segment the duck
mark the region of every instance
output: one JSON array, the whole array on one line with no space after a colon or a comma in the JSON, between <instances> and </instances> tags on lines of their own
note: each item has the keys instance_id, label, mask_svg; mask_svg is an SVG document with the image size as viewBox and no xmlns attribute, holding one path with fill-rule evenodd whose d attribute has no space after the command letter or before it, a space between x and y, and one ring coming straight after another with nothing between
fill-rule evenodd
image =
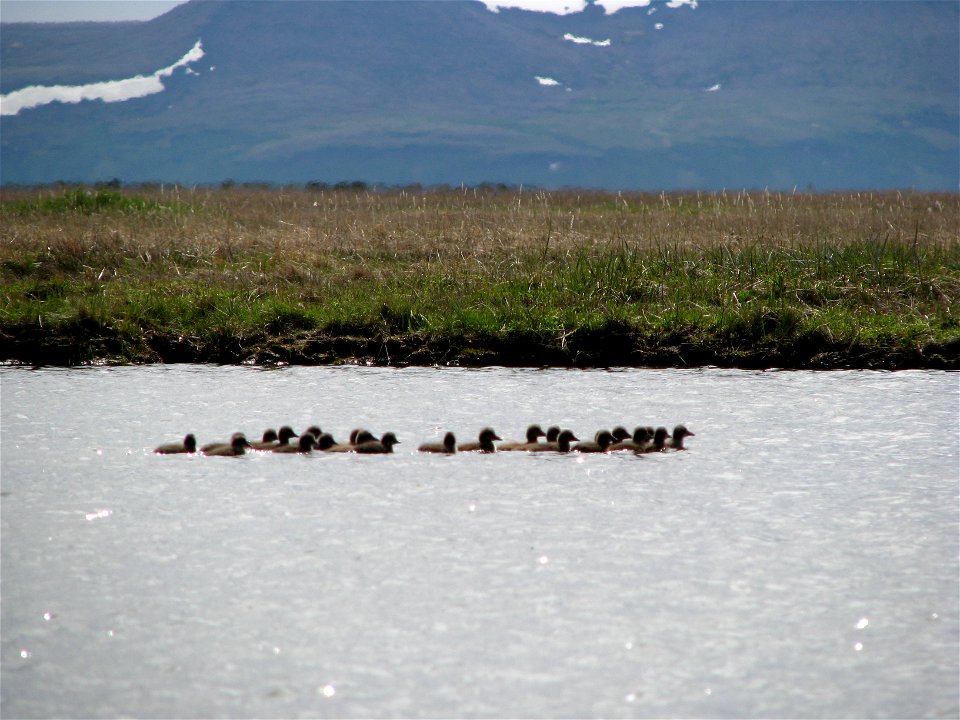
<instances>
[{"instance_id":1,"label":"duck","mask_svg":"<svg viewBox=\"0 0 960 720\"><path fill-rule=\"evenodd\" d=\"M278 442L280 446L284 446L289 445L289 441L293 438L298 437L297 433L289 426L282 426L278 432Z\"/></svg>"},{"instance_id":2,"label":"duck","mask_svg":"<svg viewBox=\"0 0 960 720\"><path fill-rule=\"evenodd\" d=\"M250 444L241 432L234 435L230 444L216 444L206 450L202 450L203 454L210 456L237 456L245 454L245 448L250 446Z\"/></svg>"},{"instance_id":3,"label":"duck","mask_svg":"<svg viewBox=\"0 0 960 720\"><path fill-rule=\"evenodd\" d=\"M378 442L378 438L368 431L363 429L354 429L350 434L350 441L346 443L336 443L327 449L327 452L352 452L358 444L370 442Z\"/></svg>"},{"instance_id":4,"label":"duck","mask_svg":"<svg viewBox=\"0 0 960 720\"><path fill-rule=\"evenodd\" d=\"M362 454L379 454L392 453L394 445L401 443L393 432L387 432L378 440L370 440L359 442L354 446L353 451ZM358 434L358 441L360 436Z\"/></svg>"},{"instance_id":5,"label":"duck","mask_svg":"<svg viewBox=\"0 0 960 720\"><path fill-rule=\"evenodd\" d=\"M311 452L316 444L316 440L311 433L304 433L299 439L297 446L289 443L283 445L279 445L272 448L270 452L284 454L303 453L307 453Z\"/></svg>"},{"instance_id":6,"label":"duck","mask_svg":"<svg viewBox=\"0 0 960 720\"><path fill-rule=\"evenodd\" d=\"M473 452L471 451L491 453L497 450L492 441L501 439L492 428L488 427L481 430L478 436L478 441L467 442L459 445L457 449L461 452Z\"/></svg>"},{"instance_id":7,"label":"duck","mask_svg":"<svg viewBox=\"0 0 960 720\"><path fill-rule=\"evenodd\" d=\"M561 428L558 426L552 426L548 428L545 438L545 442L557 442L559 436L561 432Z\"/></svg>"},{"instance_id":8,"label":"duck","mask_svg":"<svg viewBox=\"0 0 960 720\"><path fill-rule=\"evenodd\" d=\"M318 425L312 425L303 432L311 434L318 440L323 433L321 429Z\"/></svg>"},{"instance_id":9,"label":"duck","mask_svg":"<svg viewBox=\"0 0 960 720\"><path fill-rule=\"evenodd\" d=\"M332 435L328 433L322 433L316 438L315 445L315 449L322 451L328 451L337 444Z\"/></svg>"},{"instance_id":10,"label":"duck","mask_svg":"<svg viewBox=\"0 0 960 720\"><path fill-rule=\"evenodd\" d=\"M452 454L456 452L456 439L454 433L448 431L444 436L442 443L426 443L422 444L418 447L418 451L422 452L444 454Z\"/></svg>"},{"instance_id":11,"label":"duck","mask_svg":"<svg viewBox=\"0 0 960 720\"><path fill-rule=\"evenodd\" d=\"M268 429L264 433L261 441L256 441L251 443L252 449L261 450L272 450L277 447L281 447L289 445L290 438L299 437L290 426L282 426L278 432L272 429Z\"/></svg>"},{"instance_id":12,"label":"duck","mask_svg":"<svg viewBox=\"0 0 960 720\"><path fill-rule=\"evenodd\" d=\"M607 449L611 451L623 451L644 452L649 448L653 446L653 438L647 427L636 427L631 437L614 443Z\"/></svg>"},{"instance_id":13,"label":"duck","mask_svg":"<svg viewBox=\"0 0 960 720\"><path fill-rule=\"evenodd\" d=\"M279 437L276 430L272 428L268 428L264 432L260 441L251 442L251 448L259 450L269 449L277 444Z\"/></svg>"},{"instance_id":14,"label":"duck","mask_svg":"<svg viewBox=\"0 0 960 720\"><path fill-rule=\"evenodd\" d=\"M614 439L614 442L618 442L629 439L633 436L631 434L624 426L615 426L611 432Z\"/></svg>"},{"instance_id":15,"label":"duck","mask_svg":"<svg viewBox=\"0 0 960 720\"><path fill-rule=\"evenodd\" d=\"M579 440L571 430L567 429L560 431L555 442L547 442L535 443L525 449L529 452L570 452L570 442Z\"/></svg>"},{"instance_id":16,"label":"duck","mask_svg":"<svg viewBox=\"0 0 960 720\"><path fill-rule=\"evenodd\" d=\"M501 451L517 451L522 450L528 445L536 443L540 437L544 437L546 434L539 424L532 424L526 429L526 441L511 441L500 444L497 449Z\"/></svg>"},{"instance_id":17,"label":"duck","mask_svg":"<svg viewBox=\"0 0 960 720\"><path fill-rule=\"evenodd\" d=\"M241 439L247 444L243 447L249 447L250 445L243 432L234 432L229 441L223 441L210 443L203 445L200 449L201 453L209 454L211 450L222 448L229 448L235 444L237 440Z\"/></svg>"},{"instance_id":18,"label":"duck","mask_svg":"<svg viewBox=\"0 0 960 720\"><path fill-rule=\"evenodd\" d=\"M653 437L653 444L642 451L645 452L659 452L665 449L667 440L670 436L669 431L664 427L658 427L655 431Z\"/></svg>"},{"instance_id":19,"label":"duck","mask_svg":"<svg viewBox=\"0 0 960 720\"><path fill-rule=\"evenodd\" d=\"M600 453L605 452L610 445L615 442L615 437L610 431L602 430L597 432L594 440L581 442L571 448L571 451L585 453Z\"/></svg>"},{"instance_id":20,"label":"duck","mask_svg":"<svg viewBox=\"0 0 960 720\"><path fill-rule=\"evenodd\" d=\"M665 438L664 447L671 448L677 450L685 450L684 443L684 438L695 436L695 433L686 428L686 425L676 425L673 431L672 436Z\"/></svg>"},{"instance_id":21,"label":"duck","mask_svg":"<svg viewBox=\"0 0 960 720\"><path fill-rule=\"evenodd\" d=\"M171 443L158 446L153 452L159 454L168 454L195 453L197 450L196 438L194 434L190 433L183 438L182 443Z\"/></svg>"}]
</instances>

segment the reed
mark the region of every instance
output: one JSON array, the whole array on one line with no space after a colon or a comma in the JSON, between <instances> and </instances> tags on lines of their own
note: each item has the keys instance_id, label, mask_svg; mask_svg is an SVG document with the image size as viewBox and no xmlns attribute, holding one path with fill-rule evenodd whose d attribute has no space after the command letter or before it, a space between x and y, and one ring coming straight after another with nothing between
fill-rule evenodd
<instances>
[{"instance_id":1,"label":"reed","mask_svg":"<svg viewBox=\"0 0 960 720\"><path fill-rule=\"evenodd\" d=\"M372 357L375 362L440 362L522 364L695 364L811 366L956 367L960 348L960 198L955 194L869 193L837 194L727 193L639 194L482 188L453 189L201 188L142 186L128 189L64 188L2 189L0 201L0 359L45 362L193 360L323 362Z\"/></svg>"}]
</instances>

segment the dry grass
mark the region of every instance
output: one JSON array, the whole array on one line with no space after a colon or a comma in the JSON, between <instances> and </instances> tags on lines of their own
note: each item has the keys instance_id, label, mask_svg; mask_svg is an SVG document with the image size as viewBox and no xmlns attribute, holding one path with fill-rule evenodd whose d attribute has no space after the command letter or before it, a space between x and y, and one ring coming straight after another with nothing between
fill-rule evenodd
<instances>
[{"instance_id":1,"label":"dry grass","mask_svg":"<svg viewBox=\"0 0 960 720\"><path fill-rule=\"evenodd\" d=\"M200 189L141 187L120 191L50 189L0 190L0 269L5 305L0 321L6 328L26 323L69 324L81 316L135 335L137 327L181 333L356 329L392 333L534 332L561 337L579 329L614 325L653 335L682 329L692 341L725 342L740 348L771 338L815 337L826 343L865 341L913 345L957 339L960 284L960 195L903 193L797 194L766 193L628 194L482 189L361 191L325 189Z\"/></svg>"}]
</instances>

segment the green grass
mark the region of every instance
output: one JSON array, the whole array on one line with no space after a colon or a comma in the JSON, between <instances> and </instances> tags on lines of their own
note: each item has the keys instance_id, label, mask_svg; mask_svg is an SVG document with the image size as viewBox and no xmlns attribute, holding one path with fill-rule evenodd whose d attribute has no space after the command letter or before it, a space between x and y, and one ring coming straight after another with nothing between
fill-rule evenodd
<instances>
[{"instance_id":1,"label":"green grass","mask_svg":"<svg viewBox=\"0 0 960 720\"><path fill-rule=\"evenodd\" d=\"M866 202L854 196L631 196L530 193L526 198L512 191L424 193L409 197L402 193L245 191L233 189L160 198L111 192L89 206L86 191L69 191L58 197L3 200L0 211L5 220L0 251L0 329L15 336L29 326L76 340L99 334L119 339L120 359L149 359L151 337L194 338L196 343L292 343L316 335L459 342L464 338L485 338L509 354L511 337L558 351L590 356L590 343L612 347L628 336L635 347L700 349L716 361L735 365L759 351L802 362L828 352L854 364L866 352L873 358L955 348L960 340L960 247L956 196L872 197ZM164 207L179 207L178 213L157 213Z\"/></svg>"}]
</instances>

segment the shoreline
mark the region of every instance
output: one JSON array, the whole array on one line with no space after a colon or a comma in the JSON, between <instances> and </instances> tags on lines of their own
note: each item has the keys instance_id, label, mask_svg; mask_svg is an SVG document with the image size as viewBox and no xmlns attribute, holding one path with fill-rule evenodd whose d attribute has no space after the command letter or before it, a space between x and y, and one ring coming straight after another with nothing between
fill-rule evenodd
<instances>
[{"instance_id":1,"label":"shoreline","mask_svg":"<svg viewBox=\"0 0 960 720\"><path fill-rule=\"evenodd\" d=\"M149 330L137 338L99 328L80 336L34 326L0 327L0 363L38 367L79 367L93 365L128 365L189 363L272 367L292 365L357 365L387 367L430 366L478 367L552 367L591 369L616 367L677 368L715 367L744 369L825 370L852 369L892 371L914 369L960 370L960 340L927 343L924 347L884 346L855 343L813 343L795 339L741 346L698 340L680 334L652 341L635 332L572 331L559 338L520 333L478 334L443 336L414 333L402 335L339 335L316 331L277 335L256 332L246 335L221 335L205 338Z\"/></svg>"}]
</instances>

